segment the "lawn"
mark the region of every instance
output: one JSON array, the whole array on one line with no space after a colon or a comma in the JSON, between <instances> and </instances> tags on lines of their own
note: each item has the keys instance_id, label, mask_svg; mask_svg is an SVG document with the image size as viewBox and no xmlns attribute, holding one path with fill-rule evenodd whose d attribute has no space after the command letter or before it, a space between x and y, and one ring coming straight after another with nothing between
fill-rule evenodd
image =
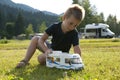
<instances>
[{"instance_id":1,"label":"lawn","mask_svg":"<svg viewBox=\"0 0 120 80\"><path fill-rule=\"evenodd\" d=\"M30 42L30 40L8 40L7 43L2 43L0 40L0 80L119 80L120 78L120 39L81 39L80 41L80 45L82 52L82 57L84 64L85 65L84 70L79 71L69 70L64 70L53 68L48 68L45 66L40 66L37 60L37 56L42 53L37 50L36 51L34 55L30 61L30 65L20 69L15 69L16 64L22 59L25 54L25 53ZM67 76L64 77L62 73L67 72ZM70 52L73 53L73 49L72 48Z\"/></svg>"}]
</instances>

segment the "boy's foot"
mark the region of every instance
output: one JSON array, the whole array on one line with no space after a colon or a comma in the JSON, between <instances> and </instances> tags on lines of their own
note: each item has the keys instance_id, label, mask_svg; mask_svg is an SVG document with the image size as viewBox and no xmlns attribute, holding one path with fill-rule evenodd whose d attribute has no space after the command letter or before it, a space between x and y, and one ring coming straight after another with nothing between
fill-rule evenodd
<instances>
[{"instance_id":1,"label":"boy's foot","mask_svg":"<svg viewBox=\"0 0 120 80\"><path fill-rule=\"evenodd\" d=\"M22 60L17 64L16 68L20 68L25 66L30 64L26 61L24 60Z\"/></svg>"}]
</instances>

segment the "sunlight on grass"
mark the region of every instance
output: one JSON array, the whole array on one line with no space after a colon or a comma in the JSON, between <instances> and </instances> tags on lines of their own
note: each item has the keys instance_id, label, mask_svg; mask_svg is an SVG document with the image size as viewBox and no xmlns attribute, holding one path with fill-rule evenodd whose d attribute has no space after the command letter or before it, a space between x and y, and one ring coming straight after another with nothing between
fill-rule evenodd
<instances>
[{"instance_id":1,"label":"sunlight on grass","mask_svg":"<svg viewBox=\"0 0 120 80\"><path fill-rule=\"evenodd\" d=\"M16 64L22 59L25 54L26 51L29 44L30 40L20 41L14 40L10 40L9 43L5 44L0 44L0 80L119 80L120 78L120 56L120 43L119 39L115 40L115 41L112 39L82 39L81 41L80 39L80 44L82 52L82 58L85 65L84 70L80 71L68 70L64 70L53 68L48 68L45 66L40 66L37 60L37 56L42 53L37 50L34 55L30 61L30 65L27 66L20 69L15 69ZM65 72L67 72L67 76L63 76L64 71ZM71 49L71 54L73 51L73 49Z\"/></svg>"}]
</instances>

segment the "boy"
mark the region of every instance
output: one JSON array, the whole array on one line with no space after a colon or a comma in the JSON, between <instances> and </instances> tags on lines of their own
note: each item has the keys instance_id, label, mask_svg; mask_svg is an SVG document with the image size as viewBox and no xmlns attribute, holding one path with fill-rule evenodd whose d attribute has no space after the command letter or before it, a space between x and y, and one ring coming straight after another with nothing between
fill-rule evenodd
<instances>
[{"instance_id":1,"label":"boy","mask_svg":"<svg viewBox=\"0 0 120 80\"><path fill-rule=\"evenodd\" d=\"M27 65L29 61L33 55L36 49L38 49L44 53L42 55L41 53L38 57L38 60L42 66L43 63L44 65L46 61L46 55L50 53L51 51L52 53L52 50L65 52L69 52L69 51L71 47L71 45L73 45L74 53L76 53L80 55L81 57L81 51L79 46L79 42L78 33L76 29L76 28L84 18L85 12L85 11L82 7L77 4L72 4L66 11L63 16L62 18L62 22L55 23L46 29L45 32L42 37L38 37L38 36L33 37L26 53L26 55L24 59L17 64L16 68L19 68L24 66ZM50 35L51 36L52 36L51 42L52 42L50 47L48 47L47 43L46 45L46 41Z\"/></svg>"}]
</instances>

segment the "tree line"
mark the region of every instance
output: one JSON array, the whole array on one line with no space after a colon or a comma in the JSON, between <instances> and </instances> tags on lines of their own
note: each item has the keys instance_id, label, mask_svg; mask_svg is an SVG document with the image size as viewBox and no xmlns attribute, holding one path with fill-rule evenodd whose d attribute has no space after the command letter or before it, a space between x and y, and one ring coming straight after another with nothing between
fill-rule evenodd
<instances>
[{"instance_id":1,"label":"tree line","mask_svg":"<svg viewBox=\"0 0 120 80\"><path fill-rule=\"evenodd\" d=\"M31 34L35 32L36 33L43 32L46 27L47 27L54 22L58 21L58 16L56 15L49 15L45 14L41 11L37 12L31 12L25 11L21 9L11 7L7 5L1 5L0 3L0 38L4 38L5 37L9 39L13 38L13 36L17 36L21 34Z\"/></svg>"}]
</instances>

